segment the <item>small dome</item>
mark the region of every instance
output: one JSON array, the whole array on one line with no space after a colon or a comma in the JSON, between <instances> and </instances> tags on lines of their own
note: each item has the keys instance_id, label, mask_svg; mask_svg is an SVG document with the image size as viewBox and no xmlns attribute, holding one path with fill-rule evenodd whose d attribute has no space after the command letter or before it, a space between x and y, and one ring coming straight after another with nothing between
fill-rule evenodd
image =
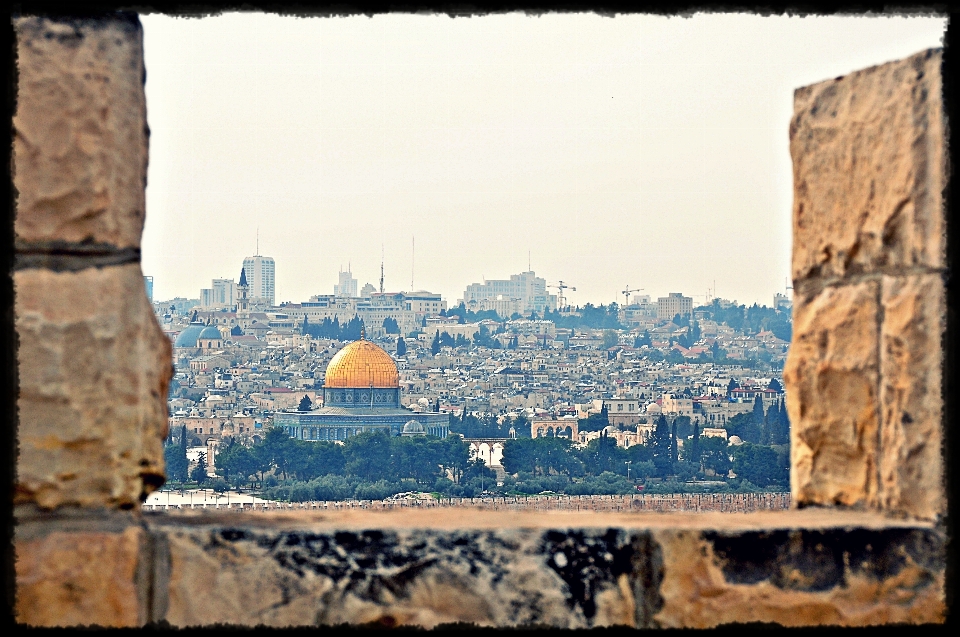
<instances>
[{"instance_id":1,"label":"small dome","mask_svg":"<svg viewBox=\"0 0 960 637\"><path fill-rule=\"evenodd\" d=\"M174 347L181 348L193 348L197 347L197 340L200 336L201 333L205 328L204 324L197 322L192 323L179 334L175 340Z\"/></svg>"},{"instance_id":2,"label":"small dome","mask_svg":"<svg viewBox=\"0 0 960 637\"><path fill-rule=\"evenodd\" d=\"M732 435L734 436L730 436L728 441L728 445L738 446L743 444L743 443L742 439L738 436L736 435Z\"/></svg>"},{"instance_id":3,"label":"small dome","mask_svg":"<svg viewBox=\"0 0 960 637\"><path fill-rule=\"evenodd\" d=\"M198 337L200 339L222 339L222 335L220 331L216 327L212 325L208 325L201 331Z\"/></svg>"},{"instance_id":4,"label":"small dome","mask_svg":"<svg viewBox=\"0 0 960 637\"><path fill-rule=\"evenodd\" d=\"M411 419L403 425L402 434L406 435L410 435L425 434L425 430L422 424L415 420Z\"/></svg>"},{"instance_id":5,"label":"small dome","mask_svg":"<svg viewBox=\"0 0 960 637\"><path fill-rule=\"evenodd\" d=\"M609 425L605 427L603 431L607 434L613 434L617 431L616 427L612 425Z\"/></svg>"}]
</instances>

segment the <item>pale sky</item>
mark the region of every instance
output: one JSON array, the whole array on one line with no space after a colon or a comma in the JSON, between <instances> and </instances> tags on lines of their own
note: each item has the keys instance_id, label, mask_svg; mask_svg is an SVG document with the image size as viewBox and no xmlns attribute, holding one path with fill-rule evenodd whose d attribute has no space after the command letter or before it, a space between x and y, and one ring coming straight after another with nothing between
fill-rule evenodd
<instances>
[{"instance_id":1,"label":"pale sky","mask_svg":"<svg viewBox=\"0 0 960 637\"><path fill-rule=\"evenodd\" d=\"M943 44L944 17L763 17L744 14L697 14L693 18L629 15L610 18L591 14L501 15L461 18L402 14L332 18L300 18L236 13L197 19L143 14L148 122L151 132L142 269L155 280L154 299L193 298L215 278L238 278L243 258L258 253L276 258L277 301L303 301L313 294L331 294L340 268L351 267L359 286L379 283L382 245L387 291L409 291L413 287L443 294L453 306L468 284L524 272L528 265L552 285L561 280L578 289L566 295L571 304L623 302L626 285L654 297L682 291L699 303L715 282L715 296L769 306L789 275L792 171L787 137L794 89Z\"/></svg>"}]
</instances>

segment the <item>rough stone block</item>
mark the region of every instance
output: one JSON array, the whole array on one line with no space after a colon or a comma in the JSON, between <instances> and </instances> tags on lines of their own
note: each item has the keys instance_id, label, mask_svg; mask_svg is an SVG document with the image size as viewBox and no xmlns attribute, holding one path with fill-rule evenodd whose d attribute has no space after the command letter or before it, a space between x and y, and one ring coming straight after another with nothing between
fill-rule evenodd
<instances>
[{"instance_id":1,"label":"rough stone block","mask_svg":"<svg viewBox=\"0 0 960 637\"><path fill-rule=\"evenodd\" d=\"M905 59L874 67L796 90L790 140L794 177L793 235L794 239L792 272L795 284L809 278L829 279L850 274L875 272L907 267L943 267L945 246L942 192L945 183L944 136L940 70L942 51L928 50Z\"/></svg>"},{"instance_id":2,"label":"rough stone block","mask_svg":"<svg viewBox=\"0 0 960 637\"><path fill-rule=\"evenodd\" d=\"M166 599L156 606L167 608L161 617L175 626L199 626L221 622L247 626L283 626L352 624L413 625L431 628L444 623L467 622L483 626L547 625L568 628L635 624L631 536L619 530L538 531L529 529L471 530L294 531L235 527L178 528L165 526L159 530L169 544L170 564Z\"/></svg>"},{"instance_id":3,"label":"rough stone block","mask_svg":"<svg viewBox=\"0 0 960 637\"><path fill-rule=\"evenodd\" d=\"M157 323L146 296L138 264L66 272L30 269L15 272L15 319L19 342L19 453L15 497L17 502L34 502L47 509L67 504L89 506L132 507L163 482L163 443L167 428L167 390L172 371L171 345Z\"/></svg>"},{"instance_id":4,"label":"rough stone block","mask_svg":"<svg viewBox=\"0 0 960 637\"><path fill-rule=\"evenodd\" d=\"M654 539L663 552L663 577L659 592L663 604L653 619L658 627L708 628L726 624L759 622L784 626L861 626L891 623L943 623L946 614L942 540L934 531L915 529L792 529L761 531L717 531L671 530L654 532Z\"/></svg>"},{"instance_id":5,"label":"rough stone block","mask_svg":"<svg viewBox=\"0 0 960 637\"><path fill-rule=\"evenodd\" d=\"M121 532L53 532L41 537L15 540L16 566L16 593L15 612L18 623L34 626L81 626L126 627L142 625L145 621L144 595L138 588L142 541L145 535L141 528L132 526Z\"/></svg>"},{"instance_id":6,"label":"rough stone block","mask_svg":"<svg viewBox=\"0 0 960 637\"><path fill-rule=\"evenodd\" d=\"M139 246L144 220L148 133L146 119L142 33L138 18L133 16L87 20L54 20L37 17L15 18L19 75L16 113L14 117L14 184L18 192L15 231L19 242L89 242L125 248Z\"/></svg>"},{"instance_id":7,"label":"rough stone block","mask_svg":"<svg viewBox=\"0 0 960 637\"><path fill-rule=\"evenodd\" d=\"M881 504L886 509L928 519L935 518L945 512L942 435L942 336L945 318L944 280L937 273L896 277L884 277L882 283L883 322L881 328L880 368L881 372L880 400L882 417L881 421L880 492Z\"/></svg>"},{"instance_id":8,"label":"rough stone block","mask_svg":"<svg viewBox=\"0 0 960 637\"><path fill-rule=\"evenodd\" d=\"M811 504L875 505L877 500L879 415L878 410L878 315L879 281L868 281L857 284L825 288L811 297L796 297L794 309L793 340L784 369L788 413L791 421L792 489L794 501L800 506Z\"/></svg>"}]
</instances>

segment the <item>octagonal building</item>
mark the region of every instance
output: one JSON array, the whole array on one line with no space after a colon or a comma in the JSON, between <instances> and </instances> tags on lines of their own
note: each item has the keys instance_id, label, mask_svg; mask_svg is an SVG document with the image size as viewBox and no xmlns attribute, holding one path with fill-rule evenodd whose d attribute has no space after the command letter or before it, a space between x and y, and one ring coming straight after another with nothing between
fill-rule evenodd
<instances>
[{"instance_id":1,"label":"octagonal building","mask_svg":"<svg viewBox=\"0 0 960 637\"><path fill-rule=\"evenodd\" d=\"M304 440L342 441L351 436L368 431L384 430L395 436L404 434L404 426L412 420L420 424L426 434L441 437L449 435L449 417L441 413L413 412L402 407L400 400L399 373L395 362L387 352L375 344L362 338L343 347L332 359L326 370L323 391L323 406L306 412L296 411L277 412L274 417L274 426L282 427L291 437Z\"/></svg>"}]
</instances>

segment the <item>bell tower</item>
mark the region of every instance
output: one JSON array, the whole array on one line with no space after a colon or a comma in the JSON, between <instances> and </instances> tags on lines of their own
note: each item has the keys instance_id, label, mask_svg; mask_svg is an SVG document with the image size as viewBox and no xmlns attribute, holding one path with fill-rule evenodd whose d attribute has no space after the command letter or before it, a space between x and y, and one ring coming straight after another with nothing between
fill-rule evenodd
<instances>
[{"instance_id":1,"label":"bell tower","mask_svg":"<svg viewBox=\"0 0 960 637\"><path fill-rule=\"evenodd\" d=\"M238 291L237 313L246 313L248 310L248 290L249 288L245 274L245 269L242 267L239 282L237 287Z\"/></svg>"}]
</instances>

